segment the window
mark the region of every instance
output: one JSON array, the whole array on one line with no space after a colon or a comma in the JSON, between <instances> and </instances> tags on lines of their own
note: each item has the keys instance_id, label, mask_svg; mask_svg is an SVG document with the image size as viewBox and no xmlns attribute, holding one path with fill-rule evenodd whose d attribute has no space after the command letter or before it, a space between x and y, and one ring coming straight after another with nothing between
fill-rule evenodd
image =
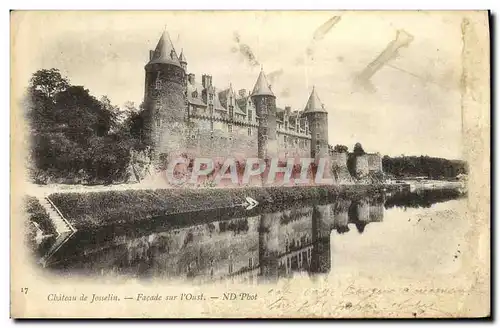
<instances>
[{"instance_id":1,"label":"window","mask_svg":"<svg viewBox=\"0 0 500 328\"><path fill-rule=\"evenodd\" d=\"M162 88L162 82L158 77L155 82L155 89L158 90Z\"/></svg>"},{"instance_id":2,"label":"window","mask_svg":"<svg viewBox=\"0 0 500 328\"><path fill-rule=\"evenodd\" d=\"M161 107L161 100L159 99L156 100L156 105L158 111Z\"/></svg>"},{"instance_id":3,"label":"window","mask_svg":"<svg viewBox=\"0 0 500 328\"><path fill-rule=\"evenodd\" d=\"M196 89L192 94L192 95L193 98L197 98L198 97L198 93Z\"/></svg>"},{"instance_id":4,"label":"window","mask_svg":"<svg viewBox=\"0 0 500 328\"><path fill-rule=\"evenodd\" d=\"M209 99L212 100L213 100L213 94L210 93L209 95Z\"/></svg>"},{"instance_id":5,"label":"window","mask_svg":"<svg viewBox=\"0 0 500 328\"><path fill-rule=\"evenodd\" d=\"M211 117L213 114L213 104L209 104L209 110Z\"/></svg>"},{"instance_id":6,"label":"window","mask_svg":"<svg viewBox=\"0 0 500 328\"><path fill-rule=\"evenodd\" d=\"M234 114L234 108L231 104L229 107L229 116L232 118Z\"/></svg>"},{"instance_id":7,"label":"window","mask_svg":"<svg viewBox=\"0 0 500 328\"><path fill-rule=\"evenodd\" d=\"M229 133L233 132L233 128L231 124L228 124L228 132L231 132Z\"/></svg>"},{"instance_id":8,"label":"window","mask_svg":"<svg viewBox=\"0 0 500 328\"><path fill-rule=\"evenodd\" d=\"M233 264L234 263L230 262L229 267L229 274L232 274L233 272Z\"/></svg>"},{"instance_id":9,"label":"window","mask_svg":"<svg viewBox=\"0 0 500 328\"><path fill-rule=\"evenodd\" d=\"M249 266L248 264L249 268L252 268L254 265L254 259L253 258L249 258Z\"/></svg>"},{"instance_id":10,"label":"window","mask_svg":"<svg viewBox=\"0 0 500 328\"><path fill-rule=\"evenodd\" d=\"M214 127L214 123L212 120L210 123L210 128L212 133L213 133Z\"/></svg>"},{"instance_id":11,"label":"window","mask_svg":"<svg viewBox=\"0 0 500 328\"><path fill-rule=\"evenodd\" d=\"M248 121L250 121L250 123L253 119L253 113L250 109L248 112Z\"/></svg>"},{"instance_id":12,"label":"window","mask_svg":"<svg viewBox=\"0 0 500 328\"><path fill-rule=\"evenodd\" d=\"M285 137L284 135L284 142L286 146L287 139L286 135Z\"/></svg>"},{"instance_id":13,"label":"window","mask_svg":"<svg viewBox=\"0 0 500 328\"><path fill-rule=\"evenodd\" d=\"M316 122L316 128L319 128L320 127L320 123L318 122Z\"/></svg>"},{"instance_id":14,"label":"window","mask_svg":"<svg viewBox=\"0 0 500 328\"><path fill-rule=\"evenodd\" d=\"M156 123L157 127L161 127L161 118L157 118Z\"/></svg>"},{"instance_id":15,"label":"window","mask_svg":"<svg viewBox=\"0 0 500 328\"><path fill-rule=\"evenodd\" d=\"M250 127L248 127L248 136L252 136L252 128Z\"/></svg>"},{"instance_id":16,"label":"window","mask_svg":"<svg viewBox=\"0 0 500 328\"><path fill-rule=\"evenodd\" d=\"M320 138L320 134L318 132L316 135L316 139L319 139Z\"/></svg>"}]
</instances>

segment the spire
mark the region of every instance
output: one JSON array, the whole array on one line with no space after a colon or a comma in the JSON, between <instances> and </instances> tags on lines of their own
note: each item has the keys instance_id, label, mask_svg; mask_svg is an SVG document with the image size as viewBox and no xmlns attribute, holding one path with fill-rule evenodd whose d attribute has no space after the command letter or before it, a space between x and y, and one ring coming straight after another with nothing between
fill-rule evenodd
<instances>
[{"instance_id":1,"label":"spire","mask_svg":"<svg viewBox=\"0 0 500 328\"><path fill-rule=\"evenodd\" d=\"M269 84L262 68L261 66L261 71L254 87L251 95L253 96L266 95L270 96L274 96L269 86Z\"/></svg>"},{"instance_id":2,"label":"spire","mask_svg":"<svg viewBox=\"0 0 500 328\"><path fill-rule=\"evenodd\" d=\"M181 66L177 55L174 48L168 32L165 29L159 40L154 52L153 56L150 61L149 64L159 63L176 65L177 66Z\"/></svg>"},{"instance_id":3,"label":"spire","mask_svg":"<svg viewBox=\"0 0 500 328\"><path fill-rule=\"evenodd\" d=\"M183 53L183 49L181 49L181 52L179 58L179 62L182 63L187 63L187 61L185 55Z\"/></svg>"},{"instance_id":4,"label":"spire","mask_svg":"<svg viewBox=\"0 0 500 328\"><path fill-rule=\"evenodd\" d=\"M305 107L304 112L305 113L319 112L323 112L326 113L327 111L325 110L323 105L317 94L314 85L308 101Z\"/></svg>"}]
</instances>

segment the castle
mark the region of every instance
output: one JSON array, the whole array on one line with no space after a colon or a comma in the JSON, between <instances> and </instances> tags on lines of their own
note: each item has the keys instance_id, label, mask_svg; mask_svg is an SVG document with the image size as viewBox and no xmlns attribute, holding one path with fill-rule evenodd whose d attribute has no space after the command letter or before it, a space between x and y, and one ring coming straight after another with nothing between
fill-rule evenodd
<instances>
[{"instance_id":1,"label":"castle","mask_svg":"<svg viewBox=\"0 0 500 328\"><path fill-rule=\"evenodd\" d=\"M328 141L328 114L314 87L303 110L293 110L288 106L283 109L276 106L276 98L262 69L251 92L244 89L235 91L231 85L225 89L216 88L210 75L202 75L200 82L194 73L189 72L187 59L184 53L177 54L168 33L164 30L154 50L150 50L149 61L145 66L145 92L144 101L145 139L152 149L154 158L169 161L175 156L202 157L224 157L229 156L247 158L254 157L263 158L328 158L337 181L350 180L351 176L347 169L348 154L334 152ZM360 168L355 170L366 174L370 171L382 171L381 157L377 154L367 154L360 162Z\"/></svg>"}]
</instances>

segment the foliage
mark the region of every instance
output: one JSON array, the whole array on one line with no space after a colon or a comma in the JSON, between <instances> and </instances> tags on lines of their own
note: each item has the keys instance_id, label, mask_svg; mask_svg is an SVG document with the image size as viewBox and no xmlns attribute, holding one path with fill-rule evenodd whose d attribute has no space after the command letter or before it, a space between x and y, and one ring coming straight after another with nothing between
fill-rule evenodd
<instances>
[{"instance_id":1,"label":"foliage","mask_svg":"<svg viewBox=\"0 0 500 328\"><path fill-rule=\"evenodd\" d=\"M334 152L343 153L348 153L348 147L344 145L337 144L334 148L333 150Z\"/></svg>"},{"instance_id":2,"label":"foliage","mask_svg":"<svg viewBox=\"0 0 500 328\"><path fill-rule=\"evenodd\" d=\"M70 86L68 79L62 76L58 69L53 68L51 69L43 69L35 72L30 80L30 84L29 86L32 91L39 92L49 99L53 98L55 94L65 90Z\"/></svg>"},{"instance_id":3,"label":"foliage","mask_svg":"<svg viewBox=\"0 0 500 328\"><path fill-rule=\"evenodd\" d=\"M364 155L365 153L365 152L361 144L361 142L360 144L359 142L354 145L353 152L355 156Z\"/></svg>"},{"instance_id":4,"label":"foliage","mask_svg":"<svg viewBox=\"0 0 500 328\"><path fill-rule=\"evenodd\" d=\"M382 160L383 168L384 172L397 178L412 177L421 177L437 179L455 178L458 174L467 174L467 166L466 162L458 160L451 160L426 156L408 156L394 157L384 156Z\"/></svg>"},{"instance_id":5,"label":"foliage","mask_svg":"<svg viewBox=\"0 0 500 328\"><path fill-rule=\"evenodd\" d=\"M99 100L93 96L82 86L71 85L68 79L64 78L57 69L43 69L34 73L30 81L25 102L26 114L30 122L32 141L31 154L32 164L32 178L38 183L56 182L97 184L119 182L124 179L132 148L142 148L140 137L143 121L133 103L128 102L124 111L113 105L108 97L104 96Z\"/></svg>"}]
</instances>

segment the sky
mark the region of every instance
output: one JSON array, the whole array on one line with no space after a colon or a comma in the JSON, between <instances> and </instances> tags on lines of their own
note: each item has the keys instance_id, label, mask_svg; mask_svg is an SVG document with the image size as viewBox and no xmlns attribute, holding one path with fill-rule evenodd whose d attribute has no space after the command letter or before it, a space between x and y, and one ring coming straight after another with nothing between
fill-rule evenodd
<instances>
[{"instance_id":1,"label":"sky","mask_svg":"<svg viewBox=\"0 0 500 328\"><path fill-rule=\"evenodd\" d=\"M232 84L233 88L251 90L262 67L268 77L279 107L289 106L303 110L313 86L328 112L329 140L331 145L344 144L351 149L359 141L365 150L391 156L406 155L426 155L457 159L463 158L460 84L462 41L460 12L378 12L371 11L249 12L126 12L60 12L27 12L12 16L12 46L22 52L12 71L20 85L26 86L32 73L41 68L57 68L75 85L83 85L96 97L107 95L113 104L121 106L128 100L139 106L144 96L144 66L164 29L168 31L178 54L183 50L188 62L188 72L194 73L199 82L203 73L212 75L214 85L221 90ZM369 90L355 83L355 78L395 39L398 29L413 35L413 40L394 57L376 71L370 81L374 88Z\"/></svg>"}]
</instances>

